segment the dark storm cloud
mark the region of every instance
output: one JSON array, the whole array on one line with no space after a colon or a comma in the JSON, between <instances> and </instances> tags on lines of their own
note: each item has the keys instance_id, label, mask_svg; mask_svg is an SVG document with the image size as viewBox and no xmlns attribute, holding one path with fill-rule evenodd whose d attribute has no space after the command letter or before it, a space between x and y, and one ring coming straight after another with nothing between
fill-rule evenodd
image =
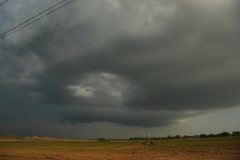
<instances>
[{"instance_id":1,"label":"dark storm cloud","mask_svg":"<svg viewBox=\"0 0 240 160\"><path fill-rule=\"evenodd\" d=\"M78 109L72 109L64 111L59 115L59 122L64 123L68 122L74 124L80 123L101 122L109 122L126 125L137 126L146 127L161 126L173 124L178 122L178 120L183 120L187 115L187 117L197 115L196 113L186 112L174 112L162 111L158 112L154 111L149 111L143 110L133 111L121 109L121 110L117 109L107 108L100 108L96 107L98 108Z\"/></svg>"},{"instance_id":2,"label":"dark storm cloud","mask_svg":"<svg viewBox=\"0 0 240 160\"><path fill-rule=\"evenodd\" d=\"M178 1L106 1L95 1L97 2L78 1L75 6L67 9L68 14L60 14L48 18L42 27L36 26L36 33L28 32L29 39L11 44L11 39L4 44L0 51L1 65L0 76L4 82L12 80L16 83L24 81L25 90L32 94L28 96L35 103L59 105L64 108L62 112L58 113L60 122L85 123L100 121L107 121L126 125L143 126L158 126L175 123L179 120L202 113L207 110L230 107L239 105L240 87L239 83L240 77L239 70L240 66L239 45L239 9L236 1L228 1L222 0L218 2L205 0L200 2L188 0ZM18 95L20 90L13 85L13 98ZM12 104L7 101L3 101L2 104ZM24 59L16 56L21 53ZM7 56L3 53L9 53L13 56ZM11 95L2 95L7 98ZM20 107L25 105L21 102ZM47 25L51 20L52 24ZM16 77L11 77L11 73ZM20 64L16 66L12 64ZM33 99L32 95L36 95Z\"/></svg>"},{"instance_id":3,"label":"dark storm cloud","mask_svg":"<svg viewBox=\"0 0 240 160\"><path fill-rule=\"evenodd\" d=\"M239 87L238 84L239 79L237 67L238 67L236 54L225 55L221 46L216 54L220 54L220 56L210 53L206 53L200 48L196 48L199 50L192 50L184 52L180 51L173 57L164 57L164 53L157 53L161 48L161 44L159 50L155 50L151 55L151 52L155 46L150 42L151 47L146 46L142 47L142 43L146 45L149 41L144 42L136 40L132 43L126 38L126 45L116 41L117 45L113 45L114 47L108 47L75 59L68 62L60 63L51 67L48 71L44 73L43 77L47 77L47 80L42 79L43 86L47 85L43 82L50 83L50 86L56 86L56 83L63 83L58 86L66 87L67 83L77 83L85 74L99 72L105 72L121 76L128 80L135 88L130 88L122 94L123 102L127 107L142 107L148 109L195 109L217 108L237 105L239 103L238 98ZM165 52L172 54L176 50L168 47ZM49 77L55 77L51 81ZM230 57L234 55L234 60ZM57 93L66 93L66 91ZM49 90L51 87L47 87ZM182 43L178 41L177 43Z\"/></svg>"}]
</instances>

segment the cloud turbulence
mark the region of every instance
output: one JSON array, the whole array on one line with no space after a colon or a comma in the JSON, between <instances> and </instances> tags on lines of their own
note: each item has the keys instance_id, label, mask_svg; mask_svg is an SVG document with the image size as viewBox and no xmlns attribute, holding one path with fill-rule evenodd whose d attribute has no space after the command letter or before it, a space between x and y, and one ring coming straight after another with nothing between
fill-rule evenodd
<instances>
[{"instance_id":1,"label":"cloud turbulence","mask_svg":"<svg viewBox=\"0 0 240 160\"><path fill-rule=\"evenodd\" d=\"M207 113L215 110L238 106L240 102L240 76L239 72L240 64L239 46L240 38L240 3L236 0L133 0L78 0L68 6L0 41L0 121L7 123L14 120L9 117L14 117L15 121L34 119L51 119L64 125L75 125L96 122L109 122L128 126L151 127L164 126L177 123L179 120ZM0 32L21 22L58 1L30 1L24 0L20 2L9 2L0 8ZM7 126L2 123L3 129Z\"/></svg>"}]
</instances>

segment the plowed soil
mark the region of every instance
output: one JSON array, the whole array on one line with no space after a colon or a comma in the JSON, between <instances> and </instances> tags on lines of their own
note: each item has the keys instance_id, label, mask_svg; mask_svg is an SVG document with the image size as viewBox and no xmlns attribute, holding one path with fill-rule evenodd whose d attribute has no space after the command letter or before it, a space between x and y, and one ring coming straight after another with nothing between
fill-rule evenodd
<instances>
[{"instance_id":1,"label":"plowed soil","mask_svg":"<svg viewBox=\"0 0 240 160\"><path fill-rule=\"evenodd\" d=\"M0 160L240 160L240 137L228 137L226 138L204 138L188 139L166 140L153 141L154 145L143 145L141 141L110 141L106 142L90 141L69 140L39 139L25 139L21 140L5 139L0 139Z\"/></svg>"}]
</instances>

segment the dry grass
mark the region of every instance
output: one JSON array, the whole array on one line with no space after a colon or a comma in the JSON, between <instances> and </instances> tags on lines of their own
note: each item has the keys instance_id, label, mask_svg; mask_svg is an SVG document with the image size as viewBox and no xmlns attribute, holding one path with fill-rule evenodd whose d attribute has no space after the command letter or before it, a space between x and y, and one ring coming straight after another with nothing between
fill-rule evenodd
<instances>
[{"instance_id":1,"label":"dry grass","mask_svg":"<svg viewBox=\"0 0 240 160\"><path fill-rule=\"evenodd\" d=\"M150 146L143 146L141 141L128 141L106 142L75 140L64 140L48 138L40 138L16 140L17 139L0 139L0 160L124 160L128 159L133 160L240 160L240 137L227 137L225 138L215 138L193 139L162 140L154 141L154 145Z\"/></svg>"}]
</instances>

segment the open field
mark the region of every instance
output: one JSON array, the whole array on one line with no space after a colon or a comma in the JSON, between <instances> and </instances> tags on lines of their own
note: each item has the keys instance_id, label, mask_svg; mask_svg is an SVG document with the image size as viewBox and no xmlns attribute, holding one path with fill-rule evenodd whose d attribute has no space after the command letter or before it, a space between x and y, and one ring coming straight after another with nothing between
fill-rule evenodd
<instances>
[{"instance_id":1,"label":"open field","mask_svg":"<svg viewBox=\"0 0 240 160\"><path fill-rule=\"evenodd\" d=\"M154 145L144 146L141 141L109 141L103 142L95 141L67 140L53 139L49 138L31 139L0 139L0 160L128 160L126 159L133 160L240 160L240 137L225 137L221 138L206 138L184 139L158 140L154 141Z\"/></svg>"}]
</instances>

